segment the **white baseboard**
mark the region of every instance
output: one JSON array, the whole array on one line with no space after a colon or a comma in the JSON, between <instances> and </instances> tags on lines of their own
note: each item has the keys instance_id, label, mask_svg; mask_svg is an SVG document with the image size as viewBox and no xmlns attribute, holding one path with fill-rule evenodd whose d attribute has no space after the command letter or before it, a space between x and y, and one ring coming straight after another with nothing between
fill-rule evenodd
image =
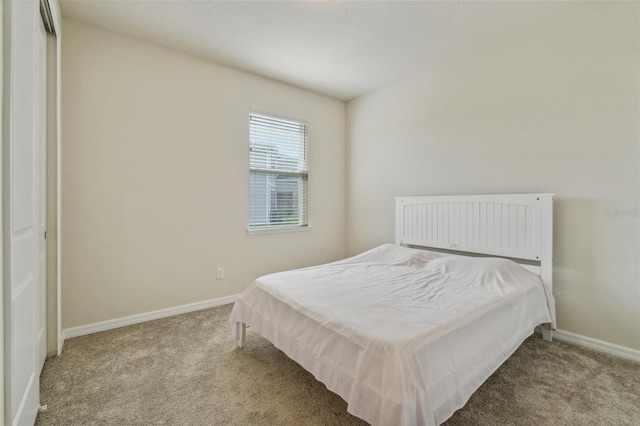
<instances>
[{"instance_id":1,"label":"white baseboard","mask_svg":"<svg viewBox=\"0 0 640 426\"><path fill-rule=\"evenodd\" d=\"M638 350L596 339L563 330L555 330L553 333L553 338L562 341L589 348L601 352L640 363L640 350Z\"/></svg>"},{"instance_id":2,"label":"white baseboard","mask_svg":"<svg viewBox=\"0 0 640 426\"><path fill-rule=\"evenodd\" d=\"M191 312L232 303L236 300L237 295L223 297L159 310L129 316L71 328L64 329L62 333L62 341L69 338L77 337L140 323L158 319Z\"/></svg>"},{"instance_id":3,"label":"white baseboard","mask_svg":"<svg viewBox=\"0 0 640 426\"><path fill-rule=\"evenodd\" d=\"M82 336L98 332L109 330L153 320L191 312L232 303L234 302L238 295L233 295L159 310L100 322L62 330L62 339L61 348L65 339ZM619 357L640 363L640 350L630 348L566 331L562 330L555 330L552 338L562 341L574 344ZM535 331L540 331L538 327Z\"/></svg>"}]
</instances>

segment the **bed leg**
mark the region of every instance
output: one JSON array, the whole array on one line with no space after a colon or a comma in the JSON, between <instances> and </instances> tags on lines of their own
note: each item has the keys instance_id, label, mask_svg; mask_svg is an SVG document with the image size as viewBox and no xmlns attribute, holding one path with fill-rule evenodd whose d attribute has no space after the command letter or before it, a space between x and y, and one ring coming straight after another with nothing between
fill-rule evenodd
<instances>
[{"instance_id":1,"label":"bed leg","mask_svg":"<svg viewBox=\"0 0 640 426\"><path fill-rule=\"evenodd\" d=\"M542 328L542 335L544 340L547 341L551 342L552 340L552 334L553 334L552 330L546 329L547 328Z\"/></svg>"},{"instance_id":2,"label":"bed leg","mask_svg":"<svg viewBox=\"0 0 640 426\"><path fill-rule=\"evenodd\" d=\"M242 348L245 346L246 334L246 324L242 323L238 322L240 323L237 323L238 329L238 347Z\"/></svg>"}]
</instances>

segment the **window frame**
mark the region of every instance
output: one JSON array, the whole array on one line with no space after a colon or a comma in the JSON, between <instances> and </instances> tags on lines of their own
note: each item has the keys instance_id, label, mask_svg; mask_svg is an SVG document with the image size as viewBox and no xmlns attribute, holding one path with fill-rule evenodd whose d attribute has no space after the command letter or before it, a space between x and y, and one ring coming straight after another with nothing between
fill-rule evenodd
<instances>
[{"instance_id":1,"label":"window frame","mask_svg":"<svg viewBox=\"0 0 640 426\"><path fill-rule=\"evenodd\" d=\"M247 234L252 235L308 231L312 228L309 219L309 163L308 159L309 151L309 126L306 121L256 109L250 108L247 118L248 144L249 180L254 172L267 174L272 173L275 175L279 171L283 174L297 176L301 176L305 181L305 195L300 203L302 209L303 223L288 224L251 225L251 210L252 206L251 189L251 181L249 181L248 196L249 194L248 207ZM252 146L251 127L251 116L259 116L268 119L279 120L291 122L304 127L305 128L304 153L305 169L301 171L281 170L277 169L269 170L257 167L251 167L251 150ZM267 198L272 197L268 193Z\"/></svg>"}]
</instances>

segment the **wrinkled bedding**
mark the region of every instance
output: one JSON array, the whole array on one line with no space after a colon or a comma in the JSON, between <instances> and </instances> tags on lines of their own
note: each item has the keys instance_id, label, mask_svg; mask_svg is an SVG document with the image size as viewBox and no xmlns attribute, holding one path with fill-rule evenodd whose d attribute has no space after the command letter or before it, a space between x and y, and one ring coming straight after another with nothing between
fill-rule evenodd
<instances>
[{"instance_id":1,"label":"wrinkled bedding","mask_svg":"<svg viewBox=\"0 0 640 426\"><path fill-rule=\"evenodd\" d=\"M237 298L229 320L235 338L239 321L261 334L348 403L348 411L374 425L439 425L463 406L471 395L519 346L538 324L549 323L554 329L553 296L536 275L507 259L458 256L385 244L354 257L323 265L267 275L256 280Z\"/></svg>"}]
</instances>

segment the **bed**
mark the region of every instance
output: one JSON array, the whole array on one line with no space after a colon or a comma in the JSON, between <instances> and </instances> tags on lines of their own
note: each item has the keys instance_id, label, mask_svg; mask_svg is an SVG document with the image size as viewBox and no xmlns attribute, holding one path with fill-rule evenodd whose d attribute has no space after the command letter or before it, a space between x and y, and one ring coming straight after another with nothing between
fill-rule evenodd
<instances>
[{"instance_id":1,"label":"bed","mask_svg":"<svg viewBox=\"0 0 640 426\"><path fill-rule=\"evenodd\" d=\"M464 405L475 390L542 324L544 339L551 340L551 330L555 329L555 311L552 286L552 194L505 195L396 198L396 244L384 244L356 256L329 264L261 276L237 298L229 319L233 335L243 347L247 326L262 335L346 401L350 413L374 425L439 425Z\"/></svg>"}]
</instances>

